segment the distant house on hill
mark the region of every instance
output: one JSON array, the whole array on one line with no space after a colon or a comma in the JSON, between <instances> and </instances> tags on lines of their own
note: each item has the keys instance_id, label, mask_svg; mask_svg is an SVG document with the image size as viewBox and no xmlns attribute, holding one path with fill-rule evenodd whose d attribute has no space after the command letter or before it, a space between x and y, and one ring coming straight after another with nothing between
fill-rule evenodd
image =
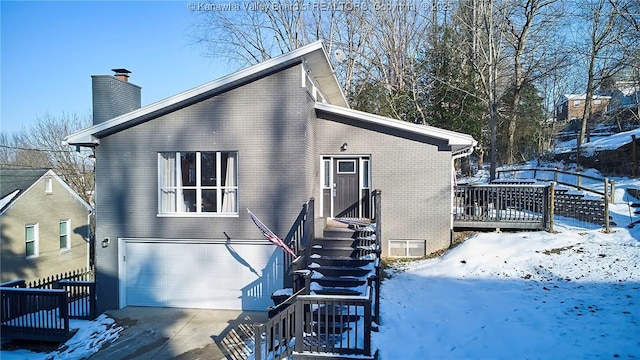
<instances>
[{"instance_id":1,"label":"distant house on hill","mask_svg":"<svg viewBox=\"0 0 640 360\"><path fill-rule=\"evenodd\" d=\"M1 244L0 253L2 282L23 278L27 282L78 269L88 266L90 250L89 244L91 207L60 178L54 171L45 169L24 170L8 169L0 169L0 212Z\"/></svg>"},{"instance_id":2,"label":"distant house on hill","mask_svg":"<svg viewBox=\"0 0 640 360\"><path fill-rule=\"evenodd\" d=\"M586 94L565 94L559 98L556 104L556 120L559 122L564 122L576 119L582 119L584 113L586 101ZM592 102L592 112L594 116L598 116L606 111L611 99L611 96L593 95Z\"/></svg>"}]
</instances>

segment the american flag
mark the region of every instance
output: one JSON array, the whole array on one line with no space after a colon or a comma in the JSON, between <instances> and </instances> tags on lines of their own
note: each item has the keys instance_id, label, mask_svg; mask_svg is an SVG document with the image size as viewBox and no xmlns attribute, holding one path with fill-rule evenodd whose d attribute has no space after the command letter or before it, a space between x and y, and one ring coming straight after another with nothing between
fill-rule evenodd
<instances>
[{"instance_id":1,"label":"american flag","mask_svg":"<svg viewBox=\"0 0 640 360\"><path fill-rule=\"evenodd\" d=\"M290 254L295 258L297 257L295 253L274 233L263 223L248 209L247 210L252 220L259 229L268 240L277 246L288 252Z\"/></svg>"}]
</instances>

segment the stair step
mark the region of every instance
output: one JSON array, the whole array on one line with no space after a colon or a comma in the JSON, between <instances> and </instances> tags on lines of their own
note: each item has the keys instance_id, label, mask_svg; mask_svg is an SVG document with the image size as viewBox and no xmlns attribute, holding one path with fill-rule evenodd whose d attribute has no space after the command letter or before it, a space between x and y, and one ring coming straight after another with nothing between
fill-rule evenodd
<instances>
[{"instance_id":1,"label":"stair step","mask_svg":"<svg viewBox=\"0 0 640 360\"><path fill-rule=\"evenodd\" d=\"M324 278L319 278L312 280L323 287L339 288L337 287L354 287L361 286L367 284L367 280L359 278L351 277L322 277Z\"/></svg>"},{"instance_id":2,"label":"stair step","mask_svg":"<svg viewBox=\"0 0 640 360\"><path fill-rule=\"evenodd\" d=\"M370 269L359 267L355 267L333 266L329 265L327 266L323 266L313 267L312 269L316 272L320 273L326 277L339 277L343 276L360 277L365 277L373 271Z\"/></svg>"},{"instance_id":3,"label":"stair step","mask_svg":"<svg viewBox=\"0 0 640 360\"><path fill-rule=\"evenodd\" d=\"M337 295L354 296L358 296L363 295L363 293L359 291L347 288L322 288L324 289L320 289L314 290L315 293L321 295Z\"/></svg>"}]
</instances>

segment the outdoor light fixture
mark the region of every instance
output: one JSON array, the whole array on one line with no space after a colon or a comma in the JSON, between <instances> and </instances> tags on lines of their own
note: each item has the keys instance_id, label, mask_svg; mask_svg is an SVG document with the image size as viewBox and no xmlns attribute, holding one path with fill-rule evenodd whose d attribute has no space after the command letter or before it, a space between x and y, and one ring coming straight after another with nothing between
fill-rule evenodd
<instances>
[{"instance_id":1,"label":"outdoor light fixture","mask_svg":"<svg viewBox=\"0 0 640 360\"><path fill-rule=\"evenodd\" d=\"M108 237L107 237L103 239L101 245L102 245L102 249L103 248L109 247L108 246L110 242L110 238Z\"/></svg>"},{"instance_id":2,"label":"outdoor light fixture","mask_svg":"<svg viewBox=\"0 0 640 360\"><path fill-rule=\"evenodd\" d=\"M340 146L340 151L344 152L345 150L346 152L348 144L346 142L344 143Z\"/></svg>"}]
</instances>

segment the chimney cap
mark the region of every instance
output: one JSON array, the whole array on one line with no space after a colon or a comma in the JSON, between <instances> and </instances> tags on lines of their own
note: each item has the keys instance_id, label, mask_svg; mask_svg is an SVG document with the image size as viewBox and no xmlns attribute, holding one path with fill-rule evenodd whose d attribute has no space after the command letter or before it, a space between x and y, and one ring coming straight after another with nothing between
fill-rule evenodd
<instances>
[{"instance_id":1,"label":"chimney cap","mask_svg":"<svg viewBox=\"0 0 640 360\"><path fill-rule=\"evenodd\" d=\"M129 74L132 72L124 68L116 68L114 69L110 69L116 73L116 75L124 75Z\"/></svg>"}]
</instances>

